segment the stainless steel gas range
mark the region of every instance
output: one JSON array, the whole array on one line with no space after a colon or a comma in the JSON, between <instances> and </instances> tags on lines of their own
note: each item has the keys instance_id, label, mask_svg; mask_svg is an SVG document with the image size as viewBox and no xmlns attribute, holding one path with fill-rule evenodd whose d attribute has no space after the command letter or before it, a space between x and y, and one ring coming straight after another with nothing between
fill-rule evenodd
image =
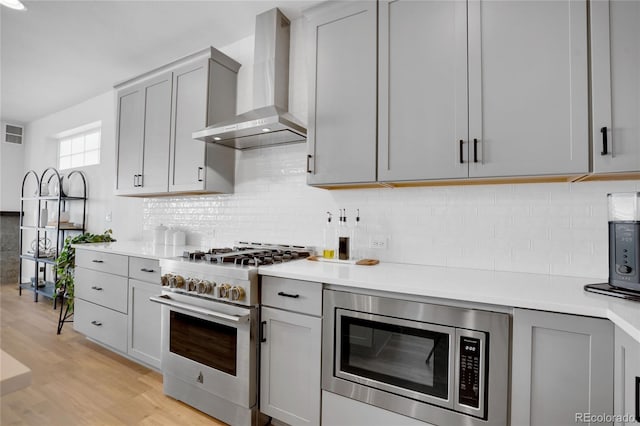
<instances>
[{"instance_id":1,"label":"stainless steel gas range","mask_svg":"<svg viewBox=\"0 0 640 426\"><path fill-rule=\"evenodd\" d=\"M181 257L160 260L163 293L150 299L162 305L162 365L164 393L234 426L254 426L258 424L258 351L259 297L258 266L305 258L313 253L308 247L246 243L238 247L188 252Z\"/></svg>"}]
</instances>

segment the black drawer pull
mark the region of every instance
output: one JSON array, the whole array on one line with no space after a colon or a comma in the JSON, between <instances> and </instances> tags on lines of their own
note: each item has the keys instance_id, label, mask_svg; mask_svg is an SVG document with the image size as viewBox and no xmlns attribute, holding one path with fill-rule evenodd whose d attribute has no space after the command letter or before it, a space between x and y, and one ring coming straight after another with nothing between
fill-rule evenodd
<instances>
[{"instance_id":1,"label":"black drawer pull","mask_svg":"<svg viewBox=\"0 0 640 426\"><path fill-rule=\"evenodd\" d=\"M635 400L636 404L635 409L635 420L640 423L640 377L636 375L635 380Z\"/></svg>"},{"instance_id":2,"label":"black drawer pull","mask_svg":"<svg viewBox=\"0 0 640 426\"><path fill-rule=\"evenodd\" d=\"M267 321L263 321L261 322L260 335L260 342L263 343L267 341L266 337L265 328L264 328L267 323Z\"/></svg>"},{"instance_id":3,"label":"black drawer pull","mask_svg":"<svg viewBox=\"0 0 640 426\"><path fill-rule=\"evenodd\" d=\"M298 294L289 294L281 291L277 294L280 296L292 298L298 298L301 296Z\"/></svg>"},{"instance_id":4,"label":"black drawer pull","mask_svg":"<svg viewBox=\"0 0 640 426\"><path fill-rule=\"evenodd\" d=\"M95 259L91 261L94 263L104 263L104 261L102 260Z\"/></svg>"},{"instance_id":5,"label":"black drawer pull","mask_svg":"<svg viewBox=\"0 0 640 426\"><path fill-rule=\"evenodd\" d=\"M140 271L145 272L152 273L156 271L154 269L142 268L141 267Z\"/></svg>"},{"instance_id":6,"label":"black drawer pull","mask_svg":"<svg viewBox=\"0 0 640 426\"><path fill-rule=\"evenodd\" d=\"M602 148L601 155L603 156L608 154L608 150L607 131L607 127L602 127L600 130L602 134Z\"/></svg>"},{"instance_id":7,"label":"black drawer pull","mask_svg":"<svg viewBox=\"0 0 640 426\"><path fill-rule=\"evenodd\" d=\"M459 142L459 158L460 164L464 164L463 151L464 142L465 141L461 140Z\"/></svg>"},{"instance_id":8,"label":"black drawer pull","mask_svg":"<svg viewBox=\"0 0 640 426\"><path fill-rule=\"evenodd\" d=\"M102 326L102 323L99 321L93 320L95 321L91 321L91 324L95 326Z\"/></svg>"},{"instance_id":9,"label":"black drawer pull","mask_svg":"<svg viewBox=\"0 0 640 426\"><path fill-rule=\"evenodd\" d=\"M310 162L312 158L312 155L307 155L307 164L306 169L307 173L312 173L312 171L310 167Z\"/></svg>"},{"instance_id":10,"label":"black drawer pull","mask_svg":"<svg viewBox=\"0 0 640 426\"><path fill-rule=\"evenodd\" d=\"M478 163L477 150L478 139L474 138L473 143L474 141L474 163Z\"/></svg>"},{"instance_id":11,"label":"black drawer pull","mask_svg":"<svg viewBox=\"0 0 640 426\"><path fill-rule=\"evenodd\" d=\"M94 286L92 286L91 289L98 291L102 291L103 289L102 287Z\"/></svg>"}]
</instances>

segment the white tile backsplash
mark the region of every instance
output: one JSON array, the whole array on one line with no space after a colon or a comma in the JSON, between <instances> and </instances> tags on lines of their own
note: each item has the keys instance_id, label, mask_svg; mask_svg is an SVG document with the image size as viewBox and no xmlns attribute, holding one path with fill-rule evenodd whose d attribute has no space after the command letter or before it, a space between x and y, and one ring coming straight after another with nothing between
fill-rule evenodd
<instances>
[{"instance_id":1,"label":"white tile backsplash","mask_svg":"<svg viewBox=\"0 0 640 426\"><path fill-rule=\"evenodd\" d=\"M339 208L347 208L350 223L354 219L356 207L360 209L363 233L389 236L388 248L384 250L366 249L367 256L395 262L581 276L607 277L607 192L640 191L640 181L563 183L368 189L330 191L307 186L305 168L306 144L241 151L237 159L235 194L157 198L144 200L144 225L146 232L160 223L187 231L189 243L201 244L205 247L230 245L237 241L254 241L321 246L327 210L337 215Z\"/></svg>"}]
</instances>

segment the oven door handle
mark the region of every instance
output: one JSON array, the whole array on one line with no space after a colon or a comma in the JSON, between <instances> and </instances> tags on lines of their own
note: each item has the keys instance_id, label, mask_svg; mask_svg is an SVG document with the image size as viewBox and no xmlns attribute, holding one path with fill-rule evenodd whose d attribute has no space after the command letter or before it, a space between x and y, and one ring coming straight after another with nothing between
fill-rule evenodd
<instances>
[{"instance_id":1,"label":"oven door handle","mask_svg":"<svg viewBox=\"0 0 640 426\"><path fill-rule=\"evenodd\" d=\"M231 315L197 307L187 304L174 301L168 295L163 295L159 296L152 296L148 300L171 307L182 309L186 311L216 318L236 322L241 322L248 321L250 316L249 314L245 315Z\"/></svg>"}]
</instances>

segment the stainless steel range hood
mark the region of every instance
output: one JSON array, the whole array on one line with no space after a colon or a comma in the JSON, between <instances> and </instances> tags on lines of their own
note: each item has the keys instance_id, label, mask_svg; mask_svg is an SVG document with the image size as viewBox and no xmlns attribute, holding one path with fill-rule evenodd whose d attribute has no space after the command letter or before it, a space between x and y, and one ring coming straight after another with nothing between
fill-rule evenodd
<instances>
[{"instance_id":1,"label":"stainless steel range hood","mask_svg":"<svg viewBox=\"0 0 640 426\"><path fill-rule=\"evenodd\" d=\"M217 123L192 134L193 138L207 142L219 144L242 150L268 146L286 144L306 141L306 128L294 117L288 113L290 22L279 9L275 8L256 16L253 89L253 103L254 109L225 122Z\"/></svg>"}]
</instances>

